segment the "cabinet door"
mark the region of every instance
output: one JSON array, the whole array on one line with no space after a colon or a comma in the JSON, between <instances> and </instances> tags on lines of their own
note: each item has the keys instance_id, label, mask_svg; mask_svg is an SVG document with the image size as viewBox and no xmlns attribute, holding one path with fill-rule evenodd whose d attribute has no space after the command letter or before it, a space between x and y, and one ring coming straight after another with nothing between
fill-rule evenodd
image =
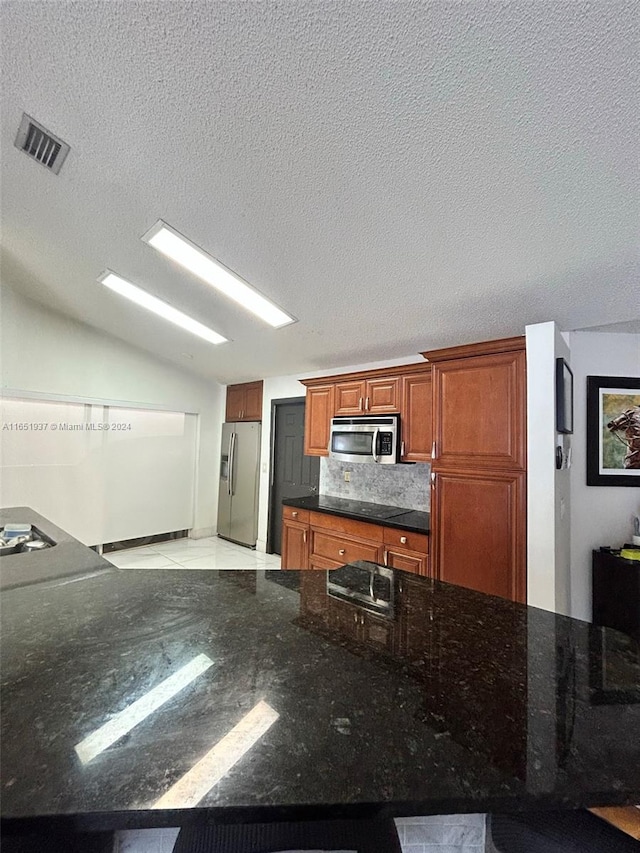
<instances>
[{"instance_id":1,"label":"cabinet door","mask_svg":"<svg viewBox=\"0 0 640 853\"><path fill-rule=\"evenodd\" d=\"M365 395L365 382L356 380L336 383L335 388L335 415L358 415L364 413Z\"/></svg>"},{"instance_id":2,"label":"cabinet door","mask_svg":"<svg viewBox=\"0 0 640 853\"><path fill-rule=\"evenodd\" d=\"M428 576L428 557L424 554L407 550L399 549L392 547L385 547L384 556L384 565L397 569L424 576Z\"/></svg>"},{"instance_id":3,"label":"cabinet door","mask_svg":"<svg viewBox=\"0 0 640 853\"><path fill-rule=\"evenodd\" d=\"M245 394L243 385L230 385L227 387L226 408L226 421L231 422L240 421L244 407Z\"/></svg>"},{"instance_id":4,"label":"cabinet door","mask_svg":"<svg viewBox=\"0 0 640 853\"><path fill-rule=\"evenodd\" d=\"M251 383L246 383L244 389L244 403L242 419L246 421L261 421L262 413L263 385L263 381Z\"/></svg>"},{"instance_id":5,"label":"cabinet door","mask_svg":"<svg viewBox=\"0 0 640 853\"><path fill-rule=\"evenodd\" d=\"M402 415L401 438L404 452L402 456L403 460L417 462L427 462L431 460L431 454L433 437L432 422L432 377L430 372L402 376Z\"/></svg>"},{"instance_id":6,"label":"cabinet door","mask_svg":"<svg viewBox=\"0 0 640 853\"><path fill-rule=\"evenodd\" d=\"M434 576L440 580L524 603L526 599L525 474L521 472L437 472L432 489L431 504L433 539L431 550L432 569Z\"/></svg>"},{"instance_id":7,"label":"cabinet door","mask_svg":"<svg viewBox=\"0 0 640 853\"><path fill-rule=\"evenodd\" d=\"M517 351L484 356L463 358L435 363L433 367L434 396L434 435L436 446L434 464L437 468L502 469L526 469L526 422L525 352Z\"/></svg>"},{"instance_id":8,"label":"cabinet door","mask_svg":"<svg viewBox=\"0 0 640 853\"><path fill-rule=\"evenodd\" d=\"M365 412L375 414L396 412L400 411L400 381L399 377L367 379L365 389Z\"/></svg>"},{"instance_id":9,"label":"cabinet door","mask_svg":"<svg viewBox=\"0 0 640 853\"><path fill-rule=\"evenodd\" d=\"M306 395L305 422L305 432L304 453L308 455L328 456L328 446L330 433L331 419L334 413L334 384L308 387Z\"/></svg>"},{"instance_id":10,"label":"cabinet door","mask_svg":"<svg viewBox=\"0 0 640 853\"><path fill-rule=\"evenodd\" d=\"M307 525L284 519L282 529L282 546L281 569L305 570L309 568L309 529Z\"/></svg>"}]
</instances>

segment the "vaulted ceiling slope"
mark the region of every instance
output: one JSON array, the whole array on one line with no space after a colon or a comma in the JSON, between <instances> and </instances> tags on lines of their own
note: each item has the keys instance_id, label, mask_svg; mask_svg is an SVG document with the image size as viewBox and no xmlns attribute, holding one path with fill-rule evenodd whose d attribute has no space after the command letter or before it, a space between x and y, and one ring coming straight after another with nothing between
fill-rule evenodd
<instances>
[{"instance_id":1,"label":"vaulted ceiling slope","mask_svg":"<svg viewBox=\"0 0 640 853\"><path fill-rule=\"evenodd\" d=\"M527 324L554 318L564 330L638 319L639 129L639 18L637 2L388 2L103 2L6 2L2 3L2 219L5 277L15 287L73 316L199 373L226 382L403 356L420 350L521 333ZM139 240L160 217L186 235L299 320L280 330L270 329ZM107 267L232 339L218 348L192 337L101 287L95 279ZM12 146L24 110L72 147L58 177Z\"/></svg>"}]
</instances>

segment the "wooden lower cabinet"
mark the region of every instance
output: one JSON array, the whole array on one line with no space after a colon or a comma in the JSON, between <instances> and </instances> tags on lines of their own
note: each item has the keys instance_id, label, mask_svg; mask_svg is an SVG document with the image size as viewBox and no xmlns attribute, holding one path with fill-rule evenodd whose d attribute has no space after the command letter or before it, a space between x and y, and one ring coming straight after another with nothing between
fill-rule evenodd
<instances>
[{"instance_id":1,"label":"wooden lower cabinet","mask_svg":"<svg viewBox=\"0 0 640 853\"><path fill-rule=\"evenodd\" d=\"M282 527L282 569L332 570L353 561L368 561L425 576L429 574L429 535L388 528L379 525L321 513L298 510L284 505Z\"/></svg>"},{"instance_id":2,"label":"wooden lower cabinet","mask_svg":"<svg viewBox=\"0 0 640 853\"><path fill-rule=\"evenodd\" d=\"M457 472L438 472L432 489L431 506L433 537L431 558L434 577L440 580L523 603L526 603L526 537L525 522L526 476L524 472Z\"/></svg>"},{"instance_id":3,"label":"wooden lower cabinet","mask_svg":"<svg viewBox=\"0 0 640 853\"><path fill-rule=\"evenodd\" d=\"M422 534L391 528L383 528L383 538L384 544L383 565L424 576L429 576L429 536Z\"/></svg>"},{"instance_id":4,"label":"wooden lower cabinet","mask_svg":"<svg viewBox=\"0 0 640 853\"><path fill-rule=\"evenodd\" d=\"M405 571L428 577L428 557L419 553L395 548L385 548L383 564L388 567Z\"/></svg>"},{"instance_id":5,"label":"wooden lower cabinet","mask_svg":"<svg viewBox=\"0 0 640 853\"><path fill-rule=\"evenodd\" d=\"M281 561L281 569L302 570L309 568L309 524L285 518L284 517L282 526Z\"/></svg>"}]
</instances>

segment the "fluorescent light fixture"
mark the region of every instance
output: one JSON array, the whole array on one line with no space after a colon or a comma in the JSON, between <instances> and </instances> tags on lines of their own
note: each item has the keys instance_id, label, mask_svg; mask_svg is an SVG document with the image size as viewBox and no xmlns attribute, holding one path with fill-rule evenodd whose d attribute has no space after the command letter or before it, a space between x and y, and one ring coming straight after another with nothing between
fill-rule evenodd
<instances>
[{"instance_id":1,"label":"fluorescent light fixture","mask_svg":"<svg viewBox=\"0 0 640 853\"><path fill-rule=\"evenodd\" d=\"M82 763L86 764L122 737L214 664L206 654L200 654L184 666L113 717L106 723L75 746L75 750Z\"/></svg>"},{"instance_id":2,"label":"fluorescent light fixture","mask_svg":"<svg viewBox=\"0 0 640 853\"><path fill-rule=\"evenodd\" d=\"M266 701L262 700L254 707L183 776L158 800L152 805L153 809L190 808L195 806L208 792L257 742L280 716Z\"/></svg>"},{"instance_id":3,"label":"fluorescent light fixture","mask_svg":"<svg viewBox=\"0 0 640 853\"><path fill-rule=\"evenodd\" d=\"M214 344L220 344L228 341L228 339L163 301L108 270L98 277L98 281L117 293L184 329Z\"/></svg>"},{"instance_id":4,"label":"fluorescent light fixture","mask_svg":"<svg viewBox=\"0 0 640 853\"><path fill-rule=\"evenodd\" d=\"M272 326L277 328L295 322L295 318L287 314L259 293L236 274L165 223L160 219L141 239L192 273Z\"/></svg>"}]
</instances>

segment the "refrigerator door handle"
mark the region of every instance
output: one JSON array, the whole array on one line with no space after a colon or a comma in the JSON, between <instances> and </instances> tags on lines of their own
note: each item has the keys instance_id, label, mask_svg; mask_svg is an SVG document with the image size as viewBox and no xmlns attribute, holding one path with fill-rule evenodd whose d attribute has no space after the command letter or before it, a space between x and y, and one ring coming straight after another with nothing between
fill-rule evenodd
<instances>
[{"instance_id":1,"label":"refrigerator door handle","mask_svg":"<svg viewBox=\"0 0 640 853\"><path fill-rule=\"evenodd\" d=\"M231 497L233 493L233 477L235 440L235 433L231 431L229 439L229 447L228 480L228 493Z\"/></svg>"}]
</instances>

